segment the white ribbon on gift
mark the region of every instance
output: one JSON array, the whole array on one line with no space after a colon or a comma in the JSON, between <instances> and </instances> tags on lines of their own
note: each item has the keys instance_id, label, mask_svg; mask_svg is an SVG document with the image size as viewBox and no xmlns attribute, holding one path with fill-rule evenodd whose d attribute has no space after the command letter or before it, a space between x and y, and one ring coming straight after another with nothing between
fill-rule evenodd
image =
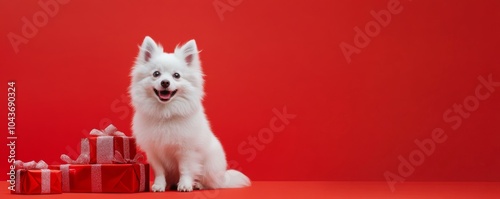
<instances>
[{"instance_id":1,"label":"white ribbon on gift","mask_svg":"<svg viewBox=\"0 0 500 199\"><path fill-rule=\"evenodd\" d=\"M118 131L117 128L113 125L111 124L103 130L93 129L91 130L90 135L101 136L127 136L122 132Z\"/></svg>"},{"instance_id":2,"label":"white ribbon on gift","mask_svg":"<svg viewBox=\"0 0 500 199\"><path fill-rule=\"evenodd\" d=\"M124 158L130 159L130 142L129 137L123 137L123 147L124 155L123 153Z\"/></svg>"},{"instance_id":3,"label":"white ribbon on gift","mask_svg":"<svg viewBox=\"0 0 500 199\"><path fill-rule=\"evenodd\" d=\"M92 164L91 167L91 191L94 192L102 192L102 173L101 164Z\"/></svg>"},{"instance_id":4,"label":"white ribbon on gift","mask_svg":"<svg viewBox=\"0 0 500 199\"><path fill-rule=\"evenodd\" d=\"M41 193L50 193L50 183L51 185L50 179L51 181L50 173L50 169L41 169Z\"/></svg>"},{"instance_id":5,"label":"white ribbon on gift","mask_svg":"<svg viewBox=\"0 0 500 199\"><path fill-rule=\"evenodd\" d=\"M20 184L21 183L20 180L20 170L17 170L16 173L16 185L15 183L16 187L15 185L16 189L16 193L21 193L21 189Z\"/></svg>"},{"instance_id":6,"label":"white ribbon on gift","mask_svg":"<svg viewBox=\"0 0 500 199\"><path fill-rule=\"evenodd\" d=\"M47 169L48 167L48 165L42 160L41 160L38 162L33 161L27 162L26 163L19 160L16 160L14 163L15 168L18 169L23 169L27 170L34 169Z\"/></svg>"},{"instance_id":7,"label":"white ribbon on gift","mask_svg":"<svg viewBox=\"0 0 500 199\"><path fill-rule=\"evenodd\" d=\"M70 184L69 169L69 165L71 164L62 164L64 165L60 165L60 169L62 176L62 191L65 192L70 192Z\"/></svg>"},{"instance_id":8,"label":"white ribbon on gift","mask_svg":"<svg viewBox=\"0 0 500 199\"><path fill-rule=\"evenodd\" d=\"M114 142L113 144L114 137L112 136L98 136L96 142L96 162L99 163L109 164L112 163L113 157L113 148Z\"/></svg>"},{"instance_id":9,"label":"white ribbon on gift","mask_svg":"<svg viewBox=\"0 0 500 199\"><path fill-rule=\"evenodd\" d=\"M25 170L40 169L41 173L41 193L50 193L51 191L50 186L51 182L50 173L50 169L46 169L49 167L48 166L42 159L38 162L33 161L27 162L25 163L19 160L14 161L14 165L16 168L16 193L21 193L20 180L20 174L22 170Z\"/></svg>"},{"instance_id":10,"label":"white ribbon on gift","mask_svg":"<svg viewBox=\"0 0 500 199\"><path fill-rule=\"evenodd\" d=\"M97 136L96 158L96 163L107 164L112 163L114 155L114 151L113 140L116 136L123 138L123 147L124 155L123 153L124 158L130 158L130 139L122 132L118 131L114 125L111 124L103 130L93 129L91 130L90 135ZM82 145L83 148L83 142Z\"/></svg>"},{"instance_id":11,"label":"white ribbon on gift","mask_svg":"<svg viewBox=\"0 0 500 199\"><path fill-rule=\"evenodd\" d=\"M90 151L89 140L87 139L83 139L81 142L81 152L79 156L76 160L71 159L68 155L64 154L61 155L60 159L68 164L89 164L90 162Z\"/></svg>"},{"instance_id":12,"label":"white ribbon on gift","mask_svg":"<svg viewBox=\"0 0 500 199\"><path fill-rule=\"evenodd\" d=\"M146 182L145 177L146 179L145 172L145 165L143 164L139 164L140 166L140 183L139 192L144 192L145 190L145 180Z\"/></svg>"}]
</instances>

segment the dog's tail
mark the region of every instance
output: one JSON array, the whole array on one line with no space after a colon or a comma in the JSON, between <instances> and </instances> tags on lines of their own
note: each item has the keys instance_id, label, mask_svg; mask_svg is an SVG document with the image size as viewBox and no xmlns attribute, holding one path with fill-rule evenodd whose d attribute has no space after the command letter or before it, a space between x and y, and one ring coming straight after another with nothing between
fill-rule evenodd
<instances>
[{"instance_id":1,"label":"dog's tail","mask_svg":"<svg viewBox=\"0 0 500 199\"><path fill-rule=\"evenodd\" d=\"M225 178L225 182L224 180L223 188L237 188L246 187L251 185L251 182L249 178L242 173L236 170L230 169L226 171L225 172L224 176Z\"/></svg>"}]
</instances>

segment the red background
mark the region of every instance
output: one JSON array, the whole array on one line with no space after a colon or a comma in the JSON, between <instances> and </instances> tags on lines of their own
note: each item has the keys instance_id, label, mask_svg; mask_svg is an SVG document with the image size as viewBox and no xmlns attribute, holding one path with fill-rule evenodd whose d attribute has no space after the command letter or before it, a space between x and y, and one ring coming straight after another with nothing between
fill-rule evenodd
<instances>
[{"instance_id":1,"label":"red background","mask_svg":"<svg viewBox=\"0 0 500 199\"><path fill-rule=\"evenodd\" d=\"M204 104L214 131L224 146L228 158L253 180L384 180L384 171L397 172L399 155L406 157L417 148L413 140L430 138L433 128L442 128L448 136L447 141L436 146L435 152L405 180L458 181L500 181L500 116L500 87L496 89L487 100L480 101L478 109L454 132L442 118L444 112L474 93L479 77L491 74L494 81L500 81L498 51L500 28L500 1L401 1L402 13L393 15L388 26L383 28L359 54L353 54L349 65L338 45L343 42L353 45L354 27L362 27L374 20L369 11L386 9L388 0L368 1L329 0L317 1L220 1L232 9L223 13L224 20L219 17L212 1L72 1L60 6L58 12L25 44L20 44L17 54L7 36L9 31L22 36L23 16L33 22L33 15L43 10L36 1L4 1L0 3L1 94L3 106L7 106L7 81L16 80L16 102L17 158L23 160L42 159L55 164L62 153L75 154L80 139L93 128L102 128L109 121L129 135L132 110L128 104L129 72L144 36L149 35L171 52L176 45L194 38L197 42L206 75L206 96ZM273 109L282 110L286 105L288 113L296 115L282 132L275 133L272 141L252 159L248 153L238 152L238 147L267 127L274 116ZM7 173L7 134L4 128L1 140L0 166L2 173ZM7 126L6 107L2 109L2 126Z\"/></svg>"}]
</instances>

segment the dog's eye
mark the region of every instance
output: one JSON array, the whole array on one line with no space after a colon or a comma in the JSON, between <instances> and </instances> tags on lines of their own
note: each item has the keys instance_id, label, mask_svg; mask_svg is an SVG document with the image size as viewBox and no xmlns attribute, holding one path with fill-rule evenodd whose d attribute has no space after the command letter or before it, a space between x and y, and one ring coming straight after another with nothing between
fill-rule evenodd
<instances>
[{"instance_id":1,"label":"dog's eye","mask_svg":"<svg viewBox=\"0 0 500 199\"><path fill-rule=\"evenodd\" d=\"M158 71L154 71L156 72L153 72L153 77L157 77L161 75L162 74Z\"/></svg>"},{"instance_id":2,"label":"dog's eye","mask_svg":"<svg viewBox=\"0 0 500 199\"><path fill-rule=\"evenodd\" d=\"M173 76L174 78L179 79L180 78L180 74L178 73L174 73Z\"/></svg>"}]
</instances>

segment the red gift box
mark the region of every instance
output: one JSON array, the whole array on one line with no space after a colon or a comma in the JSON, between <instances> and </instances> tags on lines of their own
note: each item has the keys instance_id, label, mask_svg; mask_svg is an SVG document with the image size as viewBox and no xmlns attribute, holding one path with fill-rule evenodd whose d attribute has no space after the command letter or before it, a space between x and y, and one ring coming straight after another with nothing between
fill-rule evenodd
<instances>
[{"instance_id":1,"label":"red gift box","mask_svg":"<svg viewBox=\"0 0 500 199\"><path fill-rule=\"evenodd\" d=\"M121 153L125 159L130 159L136 155L136 143L135 138L125 136L125 134L117 130L115 126L111 125L101 131L102 130L93 129L90 133L91 136L88 138L82 139L81 144L81 154L87 154L90 159L89 163L92 164L98 163L99 164L109 164L113 162L113 158L116 150Z\"/></svg>"},{"instance_id":2,"label":"red gift box","mask_svg":"<svg viewBox=\"0 0 500 199\"><path fill-rule=\"evenodd\" d=\"M89 155L91 165L92 164L96 163L103 164L108 164L112 163L115 151L119 151L127 160L136 155L136 143L135 138L123 136L98 136L96 137L91 137L83 139L81 143L81 152Z\"/></svg>"},{"instance_id":3,"label":"red gift box","mask_svg":"<svg viewBox=\"0 0 500 199\"><path fill-rule=\"evenodd\" d=\"M62 186L63 192L82 192L86 193L91 192L114 193L125 193L149 191L149 164L142 164L136 163L134 164L85 164L81 165L75 164L51 165L49 168L62 170Z\"/></svg>"},{"instance_id":4,"label":"red gift box","mask_svg":"<svg viewBox=\"0 0 500 199\"><path fill-rule=\"evenodd\" d=\"M11 193L20 194L58 194L62 193L62 176L61 171L56 170L52 170L46 169L47 165L42 160L38 164L33 161L32 162L26 163L15 163L18 164L29 164L34 166L30 168L28 167L16 170L16 178L15 191L11 191ZM44 165L46 166L41 167L37 165Z\"/></svg>"}]
</instances>

